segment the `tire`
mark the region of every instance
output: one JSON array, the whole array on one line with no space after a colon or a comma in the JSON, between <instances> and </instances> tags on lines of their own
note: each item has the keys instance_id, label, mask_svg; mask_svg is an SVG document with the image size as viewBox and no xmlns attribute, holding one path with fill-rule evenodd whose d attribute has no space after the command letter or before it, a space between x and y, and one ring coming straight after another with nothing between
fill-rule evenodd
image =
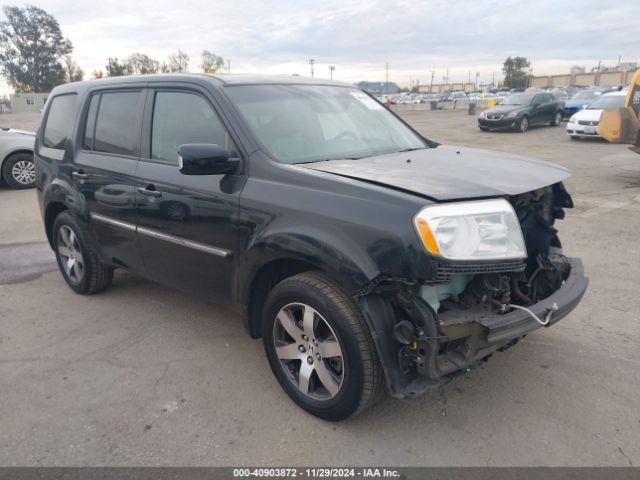
<instances>
[{"instance_id":1,"label":"tire","mask_svg":"<svg viewBox=\"0 0 640 480\"><path fill-rule=\"evenodd\" d=\"M353 301L341 288L320 272L306 272L287 278L276 285L266 299L263 317L263 340L266 354L272 370L281 386L294 402L308 412L325 420L337 421L362 412L375 403L381 396L384 382L381 368L369 330ZM314 323L305 326L305 313Z\"/></svg>"},{"instance_id":2,"label":"tire","mask_svg":"<svg viewBox=\"0 0 640 480\"><path fill-rule=\"evenodd\" d=\"M517 125L517 130L521 133L523 133L527 131L529 127L529 119L527 116L523 116L519 121Z\"/></svg>"},{"instance_id":3,"label":"tire","mask_svg":"<svg viewBox=\"0 0 640 480\"><path fill-rule=\"evenodd\" d=\"M579 138L581 137L572 135L571 134L570 139L576 141L581 139Z\"/></svg>"},{"instance_id":4,"label":"tire","mask_svg":"<svg viewBox=\"0 0 640 480\"><path fill-rule=\"evenodd\" d=\"M35 167L33 155L28 153L17 153L7 158L4 162L2 168L2 177L7 184L12 188L17 189L27 189L35 187Z\"/></svg>"},{"instance_id":5,"label":"tire","mask_svg":"<svg viewBox=\"0 0 640 480\"><path fill-rule=\"evenodd\" d=\"M56 217L52 229L53 246L60 271L63 277L71 289L80 294L91 294L100 292L109 287L112 282L114 269L102 264L95 253L90 247L82 230L75 219L67 212L62 212Z\"/></svg>"},{"instance_id":6,"label":"tire","mask_svg":"<svg viewBox=\"0 0 640 480\"><path fill-rule=\"evenodd\" d=\"M556 127L560 125L562 120L562 113L560 112L556 112L554 118L550 124L552 126Z\"/></svg>"}]
</instances>

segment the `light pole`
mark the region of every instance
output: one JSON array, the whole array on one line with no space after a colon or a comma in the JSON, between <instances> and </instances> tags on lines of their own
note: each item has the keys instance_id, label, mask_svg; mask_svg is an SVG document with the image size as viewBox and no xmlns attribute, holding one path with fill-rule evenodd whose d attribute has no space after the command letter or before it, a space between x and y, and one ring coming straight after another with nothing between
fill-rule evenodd
<instances>
[{"instance_id":1,"label":"light pole","mask_svg":"<svg viewBox=\"0 0 640 480\"><path fill-rule=\"evenodd\" d=\"M311 76L313 79L314 75L314 65L315 61L314 59L310 59L309 61L310 67Z\"/></svg>"},{"instance_id":2,"label":"light pole","mask_svg":"<svg viewBox=\"0 0 640 480\"><path fill-rule=\"evenodd\" d=\"M335 66L331 65L329 67L330 75L330 79L332 80L334 69L335 71Z\"/></svg>"},{"instance_id":3,"label":"light pole","mask_svg":"<svg viewBox=\"0 0 640 480\"><path fill-rule=\"evenodd\" d=\"M231 59L227 59L227 66L228 74L232 73L231 72Z\"/></svg>"},{"instance_id":4,"label":"light pole","mask_svg":"<svg viewBox=\"0 0 640 480\"><path fill-rule=\"evenodd\" d=\"M385 65L386 69L385 92L387 95L389 92L389 83L388 76L389 64L387 61Z\"/></svg>"}]
</instances>

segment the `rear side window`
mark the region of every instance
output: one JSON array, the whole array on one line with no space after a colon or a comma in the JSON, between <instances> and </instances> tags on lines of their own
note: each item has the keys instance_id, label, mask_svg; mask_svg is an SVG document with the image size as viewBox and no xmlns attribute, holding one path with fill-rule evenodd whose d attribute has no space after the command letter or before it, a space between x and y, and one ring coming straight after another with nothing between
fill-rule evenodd
<instances>
[{"instance_id":1,"label":"rear side window","mask_svg":"<svg viewBox=\"0 0 640 480\"><path fill-rule=\"evenodd\" d=\"M197 143L216 144L228 150L233 150L228 143L226 130L209 102L200 95L186 92L161 92L156 92L153 114L153 120L151 140L151 158L169 161L177 164L178 148L181 144Z\"/></svg>"},{"instance_id":2,"label":"rear side window","mask_svg":"<svg viewBox=\"0 0 640 480\"><path fill-rule=\"evenodd\" d=\"M127 91L123 92L106 92L93 96L90 103L83 145L85 149L107 153L136 156L139 149L140 119L144 99L142 91Z\"/></svg>"},{"instance_id":3,"label":"rear side window","mask_svg":"<svg viewBox=\"0 0 640 480\"><path fill-rule=\"evenodd\" d=\"M77 94L67 94L54 97L48 112L43 141L45 147L57 149L64 149L66 140L72 135L75 119Z\"/></svg>"}]
</instances>

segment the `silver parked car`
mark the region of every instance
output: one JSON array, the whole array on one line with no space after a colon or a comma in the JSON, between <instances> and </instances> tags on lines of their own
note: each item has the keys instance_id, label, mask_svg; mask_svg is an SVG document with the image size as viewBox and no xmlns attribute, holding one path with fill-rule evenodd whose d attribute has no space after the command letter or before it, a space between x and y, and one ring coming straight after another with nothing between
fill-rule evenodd
<instances>
[{"instance_id":1,"label":"silver parked car","mask_svg":"<svg viewBox=\"0 0 640 480\"><path fill-rule=\"evenodd\" d=\"M6 184L15 189L20 189L33 188L35 185L35 170L33 156L35 133L6 128L0 129L0 177Z\"/></svg>"}]
</instances>

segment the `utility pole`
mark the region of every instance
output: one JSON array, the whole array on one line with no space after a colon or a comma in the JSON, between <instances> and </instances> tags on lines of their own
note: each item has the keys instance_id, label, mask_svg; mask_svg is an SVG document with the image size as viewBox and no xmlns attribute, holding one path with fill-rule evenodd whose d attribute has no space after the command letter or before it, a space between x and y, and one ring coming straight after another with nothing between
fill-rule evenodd
<instances>
[{"instance_id":1,"label":"utility pole","mask_svg":"<svg viewBox=\"0 0 640 480\"><path fill-rule=\"evenodd\" d=\"M314 59L310 59L309 61L310 67L311 76L313 79L314 75L314 65L315 61Z\"/></svg>"},{"instance_id":2,"label":"utility pole","mask_svg":"<svg viewBox=\"0 0 640 480\"><path fill-rule=\"evenodd\" d=\"M385 93L388 94L389 92L389 85L388 74L389 64L387 61L385 65L386 67Z\"/></svg>"},{"instance_id":3,"label":"utility pole","mask_svg":"<svg viewBox=\"0 0 640 480\"><path fill-rule=\"evenodd\" d=\"M227 59L227 70L230 75L231 72L231 59Z\"/></svg>"},{"instance_id":4,"label":"utility pole","mask_svg":"<svg viewBox=\"0 0 640 480\"><path fill-rule=\"evenodd\" d=\"M429 92L432 93L433 83L435 72L435 70L431 70L431 80L430 85Z\"/></svg>"},{"instance_id":5,"label":"utility pole","mask_svg":"<svg viewBox=\"0 0 640 480\"><path fill-rule=\"evenodd\" d=\"M495 82L495 72L492 72L492 88L495 88L496 87Z\"/></svg>"},{"instance_id":6,"label":"utility pole","mask_svg":"<svg viewBox=\"0 0 640 480\"><path fill-rule=\"evenodd\" d=\"M330 75L330 79L332 80L334 69L335 71L335 66L331 65L329 67Z\"/></svg>"}]
</instances>

